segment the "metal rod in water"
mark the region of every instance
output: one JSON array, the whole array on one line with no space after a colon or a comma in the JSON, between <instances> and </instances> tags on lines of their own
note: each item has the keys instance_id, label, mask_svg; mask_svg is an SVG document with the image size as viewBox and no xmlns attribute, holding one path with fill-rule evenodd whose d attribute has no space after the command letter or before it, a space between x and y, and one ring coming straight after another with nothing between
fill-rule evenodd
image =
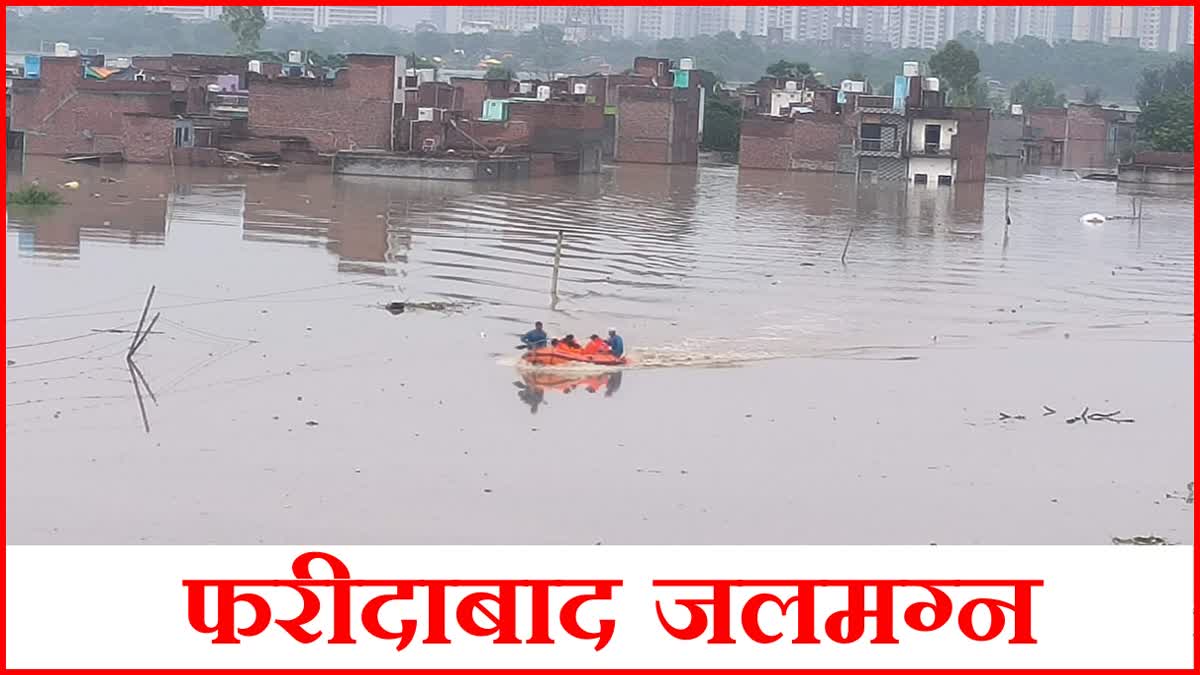
<instances>
[{"instance_id":1,"label":"metal rod in water","mask_svg":"<svg viewBox=\"0 0 1200 675\"><path fill-rule=\"evenodd\" d=\"M134 351L138 343L156 287L152 285L147 298L136 330L127 353L127 357L132 357Z\"/></svg>"},{"instance_id":2,"label":"metal rod in water","mask_svg":"<svg viewBox=\"0 0 1200 675\"><path fill-rule=\"evenodd\" d=\"M162 313L159 312L154 316L144 332L142 333L141 338L137 340L135 344L133 344L129 352L129 357L132 357L145 341Z\"/></svg>"},{"instance_id":3,"label":"metal rod in water","mask_svg":"<svg viewBox=\"0 0 1200 675\"><path fill-rule=\"evenodd\" d=\"M1010 187L1006 185L1005 192L1005 212L1006 228L1011 225L1010 210Z\"/></svg>"},{"instance_id":4,"label":"metal rod in water","mask_svg":"<svg viewBox=\"0 0 1200 675\"><path fill-rule=\"evenodd\" d=\"M852 225L849 230L846 238L841 256L841 263L845 266L847 252L851 239L854 229Z\"/></svg>"},{"instance_id":5,"label":"metal rod in water","mask_svg":"<svg viewBox=\"0 0 1200 675\"><path fill-rule=\"evenodd\" d=\"M552 296L556 298L558 294L557 293L564 232L559 230L557 237L557 242L555 252L552 277L551 292Z\"/></svg>"}]
</instances>

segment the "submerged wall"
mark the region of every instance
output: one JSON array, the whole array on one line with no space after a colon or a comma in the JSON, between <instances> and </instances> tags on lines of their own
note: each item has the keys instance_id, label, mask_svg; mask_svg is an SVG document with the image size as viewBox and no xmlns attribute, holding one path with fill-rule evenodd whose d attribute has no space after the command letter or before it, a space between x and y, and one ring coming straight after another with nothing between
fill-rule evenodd
<instances>
[{"instance_id":1,"label":"submerged wall","mask_svg":"<svg viewBox=\"0 0 1200 675\"><path fill-rule=\"evenodd\" d=\"M462 158L427 157L365 152L337 152L333 160L333 173L337 174L433 180L478 181L491 181L530 178L531 156L510 157Z\"/></svg>"}]
</instances>

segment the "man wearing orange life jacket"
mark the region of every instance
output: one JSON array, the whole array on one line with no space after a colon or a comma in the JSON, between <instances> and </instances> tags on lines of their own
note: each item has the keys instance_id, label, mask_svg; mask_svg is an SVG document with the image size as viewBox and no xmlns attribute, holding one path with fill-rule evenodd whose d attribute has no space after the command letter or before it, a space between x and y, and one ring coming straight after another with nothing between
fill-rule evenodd
<instances>
[{"instance_id":1,"label":"man wearing orange life jacket","mask_svg":"<svg viewBox=\"0 0 1200 675\"><path fill-rule=\"evenodd\" d=\"M584 353L590 355L603 354L607 354L611 352L608 344L597 335L591 335L588 343L584 348Z\"/></svg>"}]
</instances>

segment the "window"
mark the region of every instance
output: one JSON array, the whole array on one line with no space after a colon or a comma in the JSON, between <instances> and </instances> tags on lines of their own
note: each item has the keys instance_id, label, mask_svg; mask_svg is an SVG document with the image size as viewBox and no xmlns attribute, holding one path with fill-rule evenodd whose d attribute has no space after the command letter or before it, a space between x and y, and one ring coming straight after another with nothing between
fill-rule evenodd
<instances>
[{"instance_id":1,"label":"window","mask_svg":"<svg viewBox=\"0 0 1200 675\"><path fill-rule=\"evenodd\" d=\"M922 185L926 185L928 181L928 177L927 174L922 173L914 174L913 179L914 184Z\"/></svg>"},{"instance_id":2,"label":"window","mask_svg":"<svg viewBox=\"0 0 1200 675\"><path fill-rule=\"evenodd\" d=\"M926 153L937 154L940 148L941 129L941 125L935 124L926 124L924 128L924 145Z\"/></svg>"},{"instance_id":3,"label":"window","mask_svg":"<svg viewBox=\"0 0 1200 675\"><path fill-rule=\"evenodd\" d=\"M938 186L950 186L952 183L952 176L948 175L938 175Z\"/></svg>"}]
</instances>

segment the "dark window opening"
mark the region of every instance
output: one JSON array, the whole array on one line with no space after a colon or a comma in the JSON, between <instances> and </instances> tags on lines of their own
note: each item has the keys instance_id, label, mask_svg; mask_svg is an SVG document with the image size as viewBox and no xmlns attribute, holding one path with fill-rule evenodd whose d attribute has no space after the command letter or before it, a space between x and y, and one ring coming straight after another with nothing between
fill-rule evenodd
<instances>
[{"instance_id":1,"label":"dark window opening","mask_svg":"<svg viewBox=\"0 0 1200 675\"><path fill-rule=\"evenodd\" d=\"M927 184L928 180L927 174L920 173L914 174L913 179L914 184L923 185Z\"/></svg>"},{"instance_id":2,"label":"dark window opening","mask_svg":"<svg viewBox=\"0 0 1200 675\"><path fill-rule=\"evenodd\" d=\"M927 124L924 128L924 144L926 152L936 154L940 148L941 125L933 124Z\"/></svg>"},{"instance_id":3,"label":"dark window opening","mask_svg":"<svg viewBox=\"0 0 1200 675\"><path fill-rule=\"evenodd\" d=\"M938 175L938 186L950 186L952 183L952 176L948 175Z\"/></svg>"}]
</instances>

